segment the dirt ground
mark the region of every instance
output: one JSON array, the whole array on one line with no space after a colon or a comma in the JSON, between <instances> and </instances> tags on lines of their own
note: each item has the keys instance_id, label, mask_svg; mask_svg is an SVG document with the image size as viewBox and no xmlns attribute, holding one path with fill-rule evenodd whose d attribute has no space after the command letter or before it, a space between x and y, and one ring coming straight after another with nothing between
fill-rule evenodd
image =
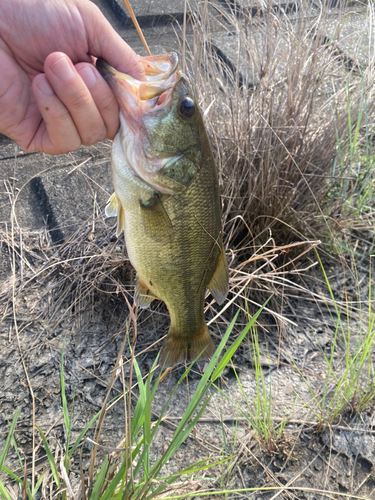
<instances>
[{"instance_id":1,"label":"dirt ground","mask_svg":"<svg viewBox=\"0 0 375 500\"><path fill-rule=\"evenodd\" d=\"M74 400L73 435L77 436L84 426L101 407L127 327L128 309L125 298L132 303L134 277L123 247L123 240L115 238L114 219L105 220L103 208L111 189L108 171L109 146L105 143L94 148L84 148L75 154L51 159L42 155L21 155L10 141L2 137L0 147L0 171L4 178L0 202L0 452L7 436L9 422L18 408L22 411L14 434L30 468L33 417L46 435L53 451L59 453L59 443L64 443L63 416L60 389L60 361L62 348L65 356L64 371L69 406ZM327 497L313 491L318 489L375 499L375 406L358 415L348 413L322 432L317 432L316 419L302 400L314 405L308 387L295 367L302 371L315 394L322 394L326 369L323 353L331 351L336 321L322 303L295 289L283 312L289 321L280 326L268 314L261 317L258 330L266 384L272 386L272 411L276 424L289 417L276 451L271 454L266 453L238 409L248 411L232 368L228 368L220 382L221 388L231 399L231 403L215 389L211 389L211 398L202 420L163 472L171 473L206 457L236 456L229 465L217 467L189 485L199 499L200 488L294 487L298 489L233 494L230 498L293 498L314 500ZM138 315L136 354L142 373L148 373L168 329L168 316L164 305L157 303ZM162 453L199 380L193 373L175 396L152 449L154 460ZM250 342L245 342L235 355L234 362L242 387L250 401L257 391ZM100 443L104 447L117 447L124 436L124 406L119 402L112 407L106 418ZM152 410L156 420L181 373L178 367L161 383ZM210 326L214 341L218 342L237 308L236 303ZM340 293L343 281L350 283L337 262L328 269L331 282ZM308 288L318 293L325 289L317 271L311 271L305 278ZM37 436L37 475L47 468L47 457ZM366 287L368 272L365 260L358 264L359 281ZM15 454L11 448L6 459L7 466L20 473ZM71 484L79 482L78 455L72 467ZM87 442L83 448L84 468L88 463L91 444ZM206 311L207 319L213 318L219 310L214 303ZM21 493L17 486L9 483L9 490L14 498L20 498ZM126 377L128 373L130 352L126 347L124 357ZM245 315L240 315L235 336L246 321ZM120 393L123 387L118 379L113 389L113 395ZM333 365L339 369L342 359L336 354ZM15 202L16 210L11 223L11 204ZM361 335L358 323L353 336ZM338 494L331 494L328 498L341 498ZM46 485L43 495L49 494Z\"/></svg>"}]
</instances>

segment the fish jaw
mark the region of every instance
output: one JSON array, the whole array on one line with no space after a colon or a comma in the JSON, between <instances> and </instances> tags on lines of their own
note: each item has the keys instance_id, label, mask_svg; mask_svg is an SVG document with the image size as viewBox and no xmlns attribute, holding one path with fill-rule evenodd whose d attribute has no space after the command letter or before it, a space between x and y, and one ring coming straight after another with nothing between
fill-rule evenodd
<instances>
[{"instance_id":1,"label":"fish jaw","mask_svg":"<svg viewBox=\"0 0 375 500\"><path fill-rule=\"evenodd\" d=\"M134 78L129 75L119 72L109 65L102 59L98 59L96 65L98 70L110 86L120 106L120 114L124 116L128 124L139 127L142 116L152 110L157 104L159 111L170 104L171 90L180 78L180 73L177 69L178 63L178 56L174 53L164 55L142 58L141 61L144 67L146 76L146 81L141 81ZM164 94L162 99L159 98Z\"/></svg>"},{"instance_id":2,"label":"fish jaw","mask_svg":"<svg viewBox=\"0 0 375 500\"><path fill-rule=\"evenodd\" d=\"M180 191L180 186L162 183L159 173L166 165L171 165L182 157L181 154L164 157L154 155L148 151L147 138L148 134L144 122L146 117L168 113L172 102L173 89L181 78L181 74L178 70L178 56L174 53L157 56L145 57L141 60L145 70L146 81L139 81L128 75L119 72L110 66L102 59L98 59L96 64L99 71L111 88L120 106L120 129L118 133L122 144L125 162L131 166L135 174L150 187L163 194L175 194Z\"/></svg>"}]
</instances>

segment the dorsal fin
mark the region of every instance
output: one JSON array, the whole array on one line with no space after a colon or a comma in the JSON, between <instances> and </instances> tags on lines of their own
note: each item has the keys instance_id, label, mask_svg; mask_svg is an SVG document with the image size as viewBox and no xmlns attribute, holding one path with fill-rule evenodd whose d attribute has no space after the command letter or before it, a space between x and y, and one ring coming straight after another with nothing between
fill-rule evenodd
<instances>
[{"instance_id":1,"label":"dorsal fin","mask_svg":"<svg viewBox=\"0 0 375 500\"><path fill-rule=\"evenodd\" d=\"M221 242L221 249L214 273L208 285L208 287L212 295L215 299L220 306L224 301L227 295L229 286L228 266L223 245Z\"/></svg>"}]
</instances>

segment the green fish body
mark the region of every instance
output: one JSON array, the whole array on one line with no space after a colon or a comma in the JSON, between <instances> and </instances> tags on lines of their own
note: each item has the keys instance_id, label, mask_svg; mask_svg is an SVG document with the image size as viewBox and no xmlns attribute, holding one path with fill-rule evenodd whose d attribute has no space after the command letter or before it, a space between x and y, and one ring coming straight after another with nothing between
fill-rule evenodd
<instances>
[{"instance_id":1,"label":"green fish body","mask_svg":"<svg viewBox=\"0 0 375 500\"><path fill-rule=\"evenodd\" d=\"M171 325L162 357L168 366L186 359L190 360L202 353L209 358L215 350L204 317L204 300L207 287L220 305L224 301L228 290L228 269L222 242L220 193L216 168L201 114L186 76L179 71L177 55L173 54L143 58L147 82L140 82L118 72L99 59L97 66L114 92L120 105L120 129L113 143L112 156L112 174L115 191L106 208L107 216L118 216L117 234L123 230L129 258L137 273L136 293L141 307L147 307L154 298L164 301L170 314Z\"/></svg>"}]
</instances>

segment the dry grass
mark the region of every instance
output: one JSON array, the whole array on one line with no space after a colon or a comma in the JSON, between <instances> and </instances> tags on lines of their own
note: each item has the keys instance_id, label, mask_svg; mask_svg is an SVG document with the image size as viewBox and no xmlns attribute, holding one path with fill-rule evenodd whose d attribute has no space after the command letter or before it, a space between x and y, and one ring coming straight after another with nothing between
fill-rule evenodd
<instances>
[{"instance_id":1,"label":"dry grass","mask_svg":"<svg viewBox=\"0 0 375 500\"><path fill-rule=\"evenodd\" d=\"M269 7L253 17L245 12L233 12L227 8L212 18L208 3L201 3L201 10L193 20L195 45L187 49L186 62L196 86L202 108L208 110L207 125L220 174L222 190L225 241L231 268L231 302L245 309L245 302L251 303L253 312L272 293L275 297L270 307L275 318L282 322L283 307L287 304L289 290L297 290L300 295L307 289L295 284L296 276L304 274L314 263L314 255L308 252L320 240L332 250L337 250L337 230L344 231L356 224L356 229L371 226L373 214L368 212L359 219L355 213L346 212L343 220L343 207L351 193L342 189L344 181L355 181L349 160L339 170L337 164L338 151L349 151L351 142L348 130L348 98L351 112L351 134L359 127L358 150L366 139L363 129L365 114L360 115L361 97L366 94L366 115L371 114L373 87L371 63L359 77L356 65L349 74L345 61L334 43L327 44L325 29L329 16L324 6L314 11L303 2L300 11L288 16L282 11L276 12ZM114 296L122 300L120 291L131 296L133 288L131 268L102 213L95 222L95 234L88 228L78 230L65 245L55 248L50 247L47 234L39 244L37 267L32 264L34 243L15 226L13 236L2 234L2 245L15 251L11 260L18 293L31 282L49 296L49 322L90 309L99 295L112 306ZM1 299L9 315L9 287L3 285ZM211 302L212 319L219 320L221 313ZM224 57L220 44L226 44L226 54L234 53L232 61Z\"/></svg>"},{"instance_id":2,"label":"dry grass","mask_svg":"<svg viewBox=\"0 0 375 500\"><path fill-rule=\"evenodd\" d=\"M262 15L251 16L230 14L226 8L220 26L217 17L213 29L206 26L213 22L203 13L195 19L196 35L191 66L204 110L213 102L207 122L220 171L224 204L224 222L228 248L244 246L250 241L254 248L265 243L271 235L279 246L299 239L321 239L332 245L335 235L335 219L340 218L343 202L341 186L344 179L355 181L349 162L341 171L333 170L338 153L338 141L342 152L348 149L350 141L348 131L348 98L351 106L351 134L357 125L361 96L367 95L367 115L373 108L374 81L371 76L372 66L364 70L361 77L355 69L348 72L341 54L333 41L328 45L325 35L329 17L325 8L313 10L308 3L302 2L301 10L292 15L273 11L271 2L267 2ZM224 51L234 56L230 62L223 55ZM360 126L365 125L364 115ZM363 132L360 140L366 141ZM344 23L344 10L341 14Z\"/></svg>"}]
</instances>

